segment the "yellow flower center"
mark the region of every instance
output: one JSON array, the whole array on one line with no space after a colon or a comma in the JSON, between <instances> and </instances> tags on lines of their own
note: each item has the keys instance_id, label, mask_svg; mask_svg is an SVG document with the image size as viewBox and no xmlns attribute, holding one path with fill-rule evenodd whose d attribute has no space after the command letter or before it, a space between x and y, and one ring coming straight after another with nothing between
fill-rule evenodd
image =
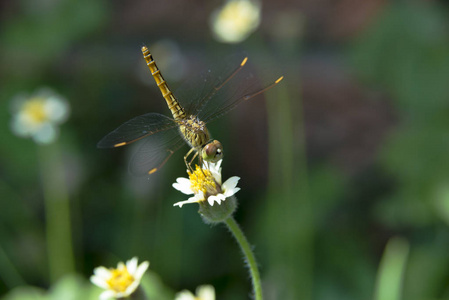
<instances>
[{"instance_id":1,"label":"yellow flower center","mask_svg":"<svg viewBox=\"0 0 449 300\"><path fill-rule=\"evenodd\" d=\"M33 122L39 124L44 122L49 119L45 110L45 99L36 97L26 102L23 106L23 113L27 115Z\"/></svg>"},{"instance_id":2,"label":"yellow flower center","mask_svg":"<svg viewBox=\"0 0 449 300\"><path fill-rule=\"evenodd\" d=\"M107 281L108 286L113 290L117 292L125 292L129 286L133 283L135 279L128 271L125 265L123 268L116 269L112 269L111 272L111 276Z\"/></svg>"},{"instance_id":3,"label":"yellow flower center","mask_svg":"<svg viewBox=\"0 0 449 300\"><path fill-rule=\"evenodd\" d=\"M201 190L207 200L208 195L217 194L218 191L216 182L209 169L203 169L196 165L196 170L192 172L188 171L190 181L191 185L191 189L197 194Z\"/></svg>"}]
</instances>

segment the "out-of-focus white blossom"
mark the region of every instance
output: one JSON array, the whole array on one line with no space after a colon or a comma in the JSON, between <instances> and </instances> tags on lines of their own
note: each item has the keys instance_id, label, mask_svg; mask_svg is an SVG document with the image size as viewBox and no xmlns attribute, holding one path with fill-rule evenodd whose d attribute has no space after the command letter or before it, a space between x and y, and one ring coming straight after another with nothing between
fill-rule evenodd
<instances>
[{"instance_id":1,"label":"out-of-focus white blossom","mask_svg":"<svg viewBox=\"0 0 449 300\"><path fill-rule=\"evenodd\" d=\"M199 286L196 290L196 295L195 295L191 292L187 290L184 290L176 294L175 300L215 300L215 291L213 286L209 285L201 285L203 286Z\"/></svg>"},{"instance_id":2,"label":"out-of-focus white blossom","mask_svg":"<svg viewBox=\"0 0 449 300\"><path fill-rule=\"evenodd\" d=\"M126 266L123 262L119 262L116 269L108 269L101 266L94 269L94 275L91 276L90 281L99 287L106 290L100 295L100 299L103 300L114 298L124 298L129 296L137 289L144 274L149 266L149 261L144 261L139 266L137 256L126 262Z\"/></svg>"},{"instance_id":3,"label":"out-of-focus white blossom","mask_svg":"<svg viewBox=\"0 0 449 300\"><path fill-rule=\"evenodd\" d=\"M36 143L45 144L51 143L58 137L59 131L58 125L67 120L70 112L70 108L66 99L47 88L44 88L31 95L21 94L17 95L12 101L11 107L13 116L11 122L11 128L14 134L21 137L31 137Z\"/></svg>"},{"instance_id":4,"label":"out-of-focus white blossom","mask_svg":"<svg viewBox=\"0 0 449 300\"><path fill-rule=\"evenodd\" d=\"M261 15L261 7L258 2L246 0L228 0L224 5L213 13L211 19L211 24L212 30L215 36L220 42L231 43L238 43L244 40L257 29L260 23Z\"/></svg>"}]
</instances>

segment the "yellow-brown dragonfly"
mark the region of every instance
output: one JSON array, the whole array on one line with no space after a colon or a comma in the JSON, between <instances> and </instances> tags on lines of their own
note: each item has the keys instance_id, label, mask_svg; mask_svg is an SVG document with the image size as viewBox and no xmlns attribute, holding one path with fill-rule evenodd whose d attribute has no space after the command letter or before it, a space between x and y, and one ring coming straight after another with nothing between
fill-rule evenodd
<instances>
[{"instance_id":1,"label":"yellow-brown dragonfly","mask_svg":"<svg viewBox=\"0 0 449 300\"><path fill-rule=\"evenodd\" d=\"M123 146L144 139L143 143L133 155L129 166L131 173L138 175L152 174L159 170L167 161L175 151L187 143L191 149L184 157L185 164L189 169L194 159L198 156L200 167L204 161L216 162L223 157L223 149L221 143L216 140L212 140L205 124L230 111L239 104L256 96L277 85L283 79L283 75L275 80L262 81L246 68L247 57L241 57L232 62L224 64L224 68L212 69L207 70L196 83L196 96L189 99L182 97L176 98L168 86L147 47L143 46L141 50L144 58L154 79L162 94L172 114L173 118L157 113L148 113L134 118L126 122L105 136L98 144L98 148L113 148ZM187 158L194 153L192 158L188 163Z\"/></svg>"}]
</instances>

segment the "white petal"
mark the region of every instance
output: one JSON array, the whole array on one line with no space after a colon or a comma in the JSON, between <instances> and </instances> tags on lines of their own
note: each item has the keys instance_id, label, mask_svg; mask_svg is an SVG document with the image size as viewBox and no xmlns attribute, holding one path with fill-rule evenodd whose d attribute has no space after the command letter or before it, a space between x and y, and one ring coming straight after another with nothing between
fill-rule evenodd
<instances>
[{"instance_id":1,"label":"white petal","mask_svg":"<svg viewBox=\"0 0 449 300\"><path fill-rule=\"evenodd\" d=\"M202 201L206 200L204 196L204 193L201 191L198 192L198 193L193 196L199 201L197 202Z\"/></svg>"},{"instance_id":2,"label":"white petal","mask_svg":"<svg viewBox=\"0 0 449 300\"><path fill-rule=\"evenodd\" d=\"M108 269L102 266L101 266L94 269L94 274L99 277L105 280L108 280L111 276L111 271Z\"/></svg>"},{"instance_id":3,"label":"white petal","mask_svg":"<svg viewBox=\"0 0 449 300\"><path fill-rule=\"evenodd\" d=\"M216 181L221 185L222 180L221 171L220 165L221 165L222 160L221 160L215 164L213 163L209 163L209 168L208 168Z\"/></svg>"},{"instance_id":4,"label":"white petal","mask_svg":"<svg viewBox=\"0 0 449 300\"><path fill-rule=\"evenodd\" d=\"M132 259L127 261L126 266L128 270L129 273L134 276L135 273L137 269L138 259L137 257L133 257Z\"/></svg>"},{"instance_id":5,"label":"white petal","mask_svg":"<svg viewBox=\"0 0 449 300\"><path fill-rule=\"evenodd\" d=\"M231 189L237 186L237 184L240 179L240 177L236 176L232 176L234 177L230 177L228 180L227 179L223 185L223 187L229 188Z\"/></svg>"},{"instance_id":6,"label":"white petal","mask_svg":"<svg viewBox=\"0 0 449 300\"><path fill-rule=\"evenodd\" d=\"M175 203L173 206L179 206L180 208L185 204L193 203L197 203L200 201L194 197L189 198L188 200Z\"/></svg>"},{"instance_id":7,"label":"white petal","mask_svg":"<svg viewBox=\"0 0 449 300\"><path fill-rule=\"evenodd\" d=\"M210 206L213 206L214 204L214 203L216 196L212 195L214 196L209 196L209 198L207 200Z\"/></svg>"},{"instance_id":8,"label":"white petal","mask_svg":"<svg viewBox=\"0 0 449 300\"><path fill-rule=\"evenodd\" d=\"M149 266L150 265L148 261L143 261L138 267L134 275L134 278L139 281L140 281L144 273L145 273Z\"/></svg>"},{"instance_id":9,"label":"white petal","mask_svg":"<svg viewBox=\"0 0 449 300\"><path fill-rule=\"evenodd\" d=\"M216 182L221 185L222 183L222 177L220 172L213 172L211 171L212 174Z\"/></svg>"},{"instance_id":10,"label":"white petal","mask_svg":"<svg viewBox=\"0 0 449 300\"><path fill-rule=\"evenodd\" d=\"M195 295L193 295L190 291L186 290L184 290L176 294L175 300L195 300Z\"/></svg>"},{"instance_id":11,"label":"white petal","mask_svg":"<svg viewBox=\"0 0 449 300\"><path fill-rule=\"evenodd\" d=\"M130 294L132 294L127 292L129 288L129 286L127 290L124 291L126 292L115 292L115 293L114 297L117 298L124 298L130 295Z\"/></svg>"},{"instance_id":12,"label":"white petal","mask_svg":"<svg viewBox=\"0 0 449 300\"><path fill-rule=\"evenodd\" d=\"M27 114L22 111L20 112L14 116L12 127L13 131L15 130L18 134L22 133L22 135L27 136L33 134L41 129L41 128L43 124L42 122L37 122L33 119Z\"/></svg>"},{"instance_id":13,"label":"white petal","mask_svg":"<svg viewBox=\"0 0 449 300\"><path fill-rule=\"evenodd\" d=\"M213 286L211 285L201 285L203 286L199 286L196 291L197 297L198 298L202 300L215 300L215 291Z\"/></svg>"},{"instance_id":14,"label":"white petal","mask_svg":"<svg viewBox=\"0 0 449 300\"><path fill-rule=\"evenodd\" d=\"M115 297L116 293L114 291L110 290L107 290L101 293L99 298L101 299L99 300L108 300Z\"/></svg>"},{"instance_id":15,"label":"white petal","mask_svg":"<svg viewBox=\"0 0 449 300\"><path fill-rule=\"evenodd\" d=\"M63 99L56 96L51 96L46 100L44 108L49 119L58 124L62 123L63 122L68 118L69 112L69 106L67 102Z\"/></svg>"},{"instance_id":16,"label":"white petal","mask_svg":"<svg viewBox=\"0 0 449 300\"><path fill-rule=\"evenodd\" d=\"M126 267L125 264L123 262L119 262L117 265L117 269L120 270L126 269L124 268Z\"/></svg>"},{"instance_id":17,"label":"white petal","mask_svg":"<svg viewBox=\"0 0 449 300\"><path fill-rule=\"evenodd\" d=\"M23 122L22 122L21 118L17 115L18 116L14 116L10 124L12 132L16 135L19 136L24 137L29 136L30 132L30 129L28 125Z\"/></svg>"},{"instance_id":18,"label":"white petal","mask_svg":"<svg viewBox=\"0 0 449 300\"><path fill-rule=\"evenodd\" d=\"M234 195L236 192L240 190L240 188L236 188L238 182L240 178L236 176L234 176L226 180L226 181L222 186L222 190L224 190L227 197Z\"/></svg>"},{"instance_id":19,"label":"white petal","mask_svg":"<svg viewBox=\"0 0 449 300\"><path fill-rule=\"evenodd\" d=\"M178 190L185 194L189 195L194 193L191 188L191 184L189 179L180 177L176 179L177 182L172 184L173 187Z\"/></svg>"},{"instance_id":20,"label":"white petal","mask_svg":"<svg viewBox=\"0 0 449 300\"><path fill-rule=\"evenodd\" d=\"M241 189L237 187L235 188L230 190L226 190L224 194L226 198L230 197L236 194L236 193Z\"/></svg>"},{"instance_id":21,"label":"white petal","mask_svg":"<svg viewBox=\"0 0 449 300\"><path fill-rule=\"evenodd\" d=\"M53 142L56 138L57 137L59 132L58 128L54 126L49 123L44 123L38 131L34 133L33 138L35 142L43 144L47 144Z\"/></svg>"},{"instance_id":22,"label":"white petal","mask_svg":"<svg viewBox=\"0 0 449 300\"><path fill-rule=\"evenodd\" d=\"M209 196L208 201L208 203L212 206L214 205L214 201L218 203L220 206L221 202L221 201L225 201L226 198L225 195L221 194L216 194L218 195Z\"/></svg>"},{"instance_id":23,"label":"white petal","mask_svg":"<svg viewBox=\"0 0 449 300\"><path fill-rule=\"evenodd\" d=\"M90 281L95 285L99 287L104 289L108 289L109 287L109 286L106 282L106 281L102 279L102 278L98 276L93 275L90 277Z\"/></svg>"},{"instance_id":24,"label":"white petal","mask_svg":"<svg viewBox=\"0 0 449 300\"><path fill-rule=\"evenodd\" d=\"M120 293L122 297L126 297L132 294L138 287L140 283L140 281L136 281L136 280L132 282L123 293Z\"/></svg>"}]
</instances>

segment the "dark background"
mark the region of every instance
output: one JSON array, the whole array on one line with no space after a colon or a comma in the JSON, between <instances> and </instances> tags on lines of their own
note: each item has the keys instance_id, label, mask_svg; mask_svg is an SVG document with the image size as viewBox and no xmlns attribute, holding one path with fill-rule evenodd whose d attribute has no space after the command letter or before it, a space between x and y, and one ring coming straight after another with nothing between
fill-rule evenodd
<instances>
[{"instance_id":1,"label":"dark background","mask_svg":"<svg viewBox=\"0 0 449 300\"><path fill-rule=\"evenodd\" d=\"M248 299L250 283L237 246L225 227L205 225L197 213L197 205L188 205L180 209L171 205L188 197L170 187L177 177L185 177L184 150L176 154L161 171L148 178L134 178L127 171L127 163L133 150L131 146L113 150L97 150L96 144L104 135L128 119L147 112L170 114L141 56L140 46L148 45L165 77L174 90L196 70L203 69L228 54L246 50L252 63L264 73L282 74L286 77L278 86L255 101L243 104L208 128L225 146L223 177L240 176L239 207L235 217L255 247L267 299L372 299L380 278L379 267L387 242L398 236L403 247L392 247L393 258L389 263L405 260L405 272L398 275L402 282L402 299L448 299L449 259L449 53L448 10L447 1L424 1L340 0L264 1L260 28L245 41L235 46L215 41L209 25L210 14L223 3L219 1L146 1L40 0L40 1L0 1L0 202L0 295L24 284L46 288L52 285L47 262L42 165L38 154L52 149L15 136L10 131L10 100L19 92L31 92L46 85L67 98L71 106L71 116L63 126L57 144L61 153L69 197L76 272L87 279L97 265L111 266L135 256L151 262L150 268L172 292L208 283L215 286L218 299Z\"/></svg>"}]
</instances>

